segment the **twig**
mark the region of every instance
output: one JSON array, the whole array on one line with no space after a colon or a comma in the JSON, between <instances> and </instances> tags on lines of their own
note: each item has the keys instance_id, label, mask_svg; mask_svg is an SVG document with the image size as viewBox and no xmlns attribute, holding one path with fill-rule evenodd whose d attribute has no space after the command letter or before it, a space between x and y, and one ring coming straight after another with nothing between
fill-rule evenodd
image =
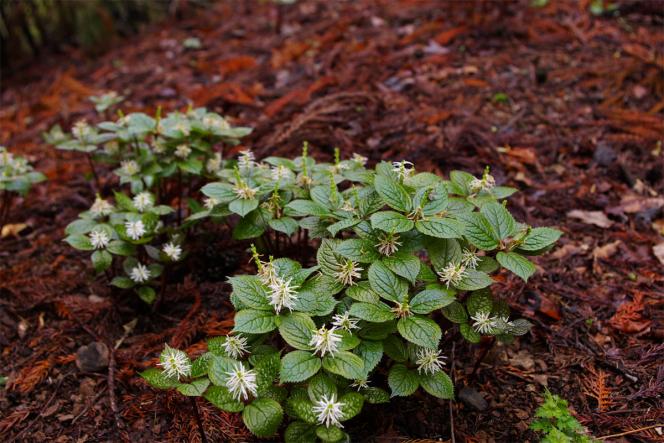
<instances>
[{"instance_id":1,"label":"twig","mask_svg":"<svg viewBox=\"0 0 664 443\"><path fill-rule=\"evenodd\" d=\"M207 440L203 425L203 424L196 401L195 397L191 396L193 397L189 397L191 402L194 413L197 423L202 443L207 443Z\"/></svg>"},{"instance_id":2,"label":"twig","mask_svg":"<svg viewBox=\"0 0 664 443\"><path fill-rule=\"evenodd\" d=\"M97 192L101 192L101 187L100 180L95 167L90 153L86 153L86 157L92 173L95 183Z\"/></svg>"},{"instance_id":3,"label":"twig","mask_svg":"<svg viewBox=\"0 0 664 443\"><path fill-rule=\"evenodd\" d=\"M637 429L632 430L600 437L598 437L599 440L603 440L611 438L623 436L643 431L659 427L664 427L664 423L659 423L661 424L657 424L644 427Z\"/></svg>"},{"instance_id":4,"label":"twig","mask_svg":"<svg viewBox=\"0 0 664 443\"><path fill-rule=\"evenodd\" d=\"M116 430L119 434L121 427L120 416L118 410L115 394L115 368L116 364L115 355L115 349L113 348L111 343L109 346L109 355L110 353L108 372L107 382L109 390L109 400L111 408L114 415L114 421Z\"/></svg>"},{"instance_id":5,"label":"twig","mask_svg":"<svg viewBox=\"0 0 664 443\"><path fill-rule=\"evenodd\" d=\"M456 443L455 436L454 420L453 411L452 400L450 400L449 403L450 430L451 438L451 443ZM452 379L452 383L454 386L454 377L455 355L455 342L452 342L451 363L450 374L450 378Z\"/></svg>"},{"instance_id":6,"label":"twig","mask_svg":"<svg viewBox=\"0 0 664 443\"><path fill-rule=\"evenodd\" d=\"M492 348L495 343L495 337L491 337L491 339L490 343L483 347L482 351L475 364L472 373L470 374L470 378L473 378L476 374L477 370L478 370L480 365L488 353Z\"/></svg>"}]
</instances>

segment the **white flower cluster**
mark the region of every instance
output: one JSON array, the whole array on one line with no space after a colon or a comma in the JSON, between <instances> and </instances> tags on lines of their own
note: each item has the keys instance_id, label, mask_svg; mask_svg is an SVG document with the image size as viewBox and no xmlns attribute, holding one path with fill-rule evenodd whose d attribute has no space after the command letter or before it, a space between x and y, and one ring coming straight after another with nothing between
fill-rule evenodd
<instances>
[{"instance_id":1,"label":"white flower cluster","mask_svg":"<svg viewBox=\"0 0 664 443\"><path fill-rule=\"evenodd\" d=\"M249 394L256 396L257 394L256 371L246 369L240 362L234 365L232 370L226 373L228 377L225 384L229 391L236 400L249 400Z\"/></svg>"},{"instance_id":2,"label":"white flower cluster","mask_svg":"<svg viewBox=\"0 0 664 443\"><path fill-rule=\"evenodd\" d=\"M319 423L329 428L331 425L339 427L343 427L340 422L340 420L343 416L343 412L342 408L346 405L342 402L338 402L335 394L331 394L330 396L324 395L319 400L314 403L313 410L317 417Z\"/></svg>"},{"instance_id":3,"label":"white flower cluster","mask_svg":"<svg viewBox=\"0 0 664 443\"><path fill-rule=\"evenodd\" d=\"M341 335L337 333L337 328L333 327L328 329L324 324L320 329L313 331L312 338L309 344L314 347L314 352L319 353L321 357L328 353L333 356L338 351L339 345L342 339Z\"/></svg>"},{"instance_id":4,"label":"white flower cluster","mask_svg":"<svg viewBox=\"0 0 664 443\"><path fill-rule=\"evenodd\" d=\"M442 370L442 366L445 364L444 361L445 357L441 355L441 351L422 347L418 349L416 354L417 358L416 361L418 372L432 375Z\"/></svg>"},{"instance_id":5,"label":"white flower cluster","mask_svg":"<svg viewBox=\"0 0 664 443\"><path fill-rule=\"evenodd\" d=\"M361 278L361 272L363 269L356 262L346 258L346 261L340 265L339 270L334 273L334 277L340 282L346 286L351 286L355 284L355 280Z\"/></svg>"},{"instance_id":6,"label":"white flower cluster","mask_svg":"<svg viewBox=\"0 0 664 443\"><path fill-rule=\"evenodd\" d=\"M160 356L160 361L159 366L162 366L164 375L169 378L175 378L178 380L183 377L187 377L191 375L191 361L185 352L171 347L166 345Z\"/></svg>"}]
</instances>

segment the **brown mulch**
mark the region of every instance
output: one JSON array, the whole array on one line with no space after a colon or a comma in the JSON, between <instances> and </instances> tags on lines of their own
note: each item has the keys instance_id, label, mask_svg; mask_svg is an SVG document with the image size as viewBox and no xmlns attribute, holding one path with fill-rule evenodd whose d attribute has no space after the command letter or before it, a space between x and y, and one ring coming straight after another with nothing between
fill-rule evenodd
<instances>
[{"instance_id":1,"label":"brown mulch","mask_svg":"<svg viewBox=\"0 0 664 443\"><path fill-rule=\"evenodd\" d=\"M228 251L228 234L221 228L196 243L192 261L174 276L165 301L156 312L94 278L87 257L61 242L64 227L89 205L94 195L83 160L48 148L39 135L57 122L68 128L78 118L96 119L89 95L112 89L128 97L121 107L125 112L185 109L190 103L230 116L236 123L256 127L244 143L259 155L293 155L307 139L316 158L329 160L335 146L346 156L358 151L372 161L408 159L420 169L444 174L458 167L478 174L489 164L498 181L521 189L509 202L517 217L533 225L554 225L566 233L557 249L537 260L539 271L527 284L505 274L495 291L536 327L511 346L494 346L474 373L481 346L469 346L448 330L443 346L454 359L453 375L459 391L466 386L485 397L489 407L477 409L468 401L445 402L423 395L372 406L346 426L354 441L449 440L453 428L456 441L537 441L527 428L545 386L568 399L580 421L596 436L629 433L612 441L658 441L658 429L636 430L661 423L664 412L664 263L653 254L653 246L664 243L664 47L663 14L654 2L618 2L619 15L594 16L588 12L589 1L550 1L545 8L531 8L528 2L442 2L419 0L363 0L355 2L300 2L283 8L281 32L275 31L276 7L270 2L223 2L190 18L155 25L95 60L76 51L45 57L19 73L3 74L0 143L29 155L50 178L17 203L9 221L28 225L20 233L0 239L0 376L8 376L7 386L0 391L0 440L5 441L199 441L198 429L189 403L176 394L153 391L137 377L137 372L153 364L163 343L202 353L205 337L223 334L233 326L225 278L246 266L243 246ZM251 441L238 415L224 413L201 401L199 405L208 438L213 441ZM97 340L114 347L109 371L81 372L74 363L77 348ZM181 44L187 37L199 37L203 48L188 51ZM112 186L112 174L106 171L106 188Z\"/></svg>"}]
</instances>

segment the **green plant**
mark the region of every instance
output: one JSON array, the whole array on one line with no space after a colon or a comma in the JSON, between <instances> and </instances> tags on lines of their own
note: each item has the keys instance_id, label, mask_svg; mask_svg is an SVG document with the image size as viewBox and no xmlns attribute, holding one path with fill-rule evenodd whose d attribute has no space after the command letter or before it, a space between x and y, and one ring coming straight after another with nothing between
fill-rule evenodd
<instances>
[{"instance_id":1,"label":"green plant","mask_svg":"<svg viewBox=\"0 0 664 443\"><path fill-rule=\"evenodd\" d=\"M568 402L562 398L546 390L544 394L544 401L538 408L535 414L536 419L531 424L531 429L544 434L541 441L544 443L591 443L597 441L586 433L585 429L571 413L568 408Z\"/></svg>"},{"instance_id":2,"label":"green plant","mask_svg":"<svg viewBox=\"0 0 664 443\"><path fill-rule=\"evenodd\" d=\"M410 396L419 388L439 398L450 399L454 397L454 385L442 369L445 358L440 347L443 329L456 324L463 338L476 344L484 334L507 342L529 331L530 323L523 319L510 320L510 308L491 293L492 275L504 267L526 281L536 270L526 256L541 254L552 247L562 233L552 228L535 228L516 222L502 201L516 190L497 185L487 169L480 178L455 170L447 181L431 173L417 173L410 162L379 163L374 170L366 170L363 157L341 161L337 150L334 162L318 164L309 157L306 144L301 156L293 160L270 157L261 165L248 153L218 175L223 180L206 185L201 191L213 200L212 210L241 217L235 227L236 237L265 239L261 247L270 250L268 228L292 227L277 234L290 239L302 228L313 238L321 238L314 267L286 258L264 260L257 248L251 247L257 274L231 277L231 301L236 309L234 330L230 336L209 339L207 352L179 371L149 369L142 376L156 388L175 388L186 395L202 396L225 411L242 412L245 424L257 436L273 436L287 414L291 421L284 434L286 441L340 441L349 437L342 431L343 422L357 415L365 402L380 403L389 401L390 396ZM371 384L385 375L390 392ZM182 351L164 350L179 353L181 362L190 361Z\"/></svg>"},{"instance_id":3,"label":"green plant","mask_svg":"<svg viewBox=\"0 0 664 443\"><path fill-rule=\"evenodd\" d=\"M11 153L4 147L0 145L0 229L3 227L7 220L13 199L15 195L25 196L34 184L45 180L47 178L43 174L34 170L25 157L17 156Z\"/></svg>"},{"instance_id":4,"label":"green plant","mask_svg":"<svg viewBox=\"0 0 664 443\"><path fill-rule=\"evenodd\" d=\"M115 105L121 103L125 97L116 93L115 91L110 91L99 96L92 96L88 99L95 105L95 109L97 113L102 114Z\"/></svg>"}]
</instances>

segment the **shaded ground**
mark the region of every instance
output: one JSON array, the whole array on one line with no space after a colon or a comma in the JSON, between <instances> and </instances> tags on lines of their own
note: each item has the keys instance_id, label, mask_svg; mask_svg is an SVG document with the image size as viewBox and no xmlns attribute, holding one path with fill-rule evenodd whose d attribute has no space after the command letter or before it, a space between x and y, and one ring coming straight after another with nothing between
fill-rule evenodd
<instances>
[{"instance_id":1,"label":"shaded ground","mask_svg":"<svg viewBox=\"0 0 664 443\"><path fill-rule=\"evenodd\" d=\"M301 3L285 8L281 34L274 32L275 9L269 4L222 6L192 19L157 26L94 61L75 53L47 59L3 81L0 142L30 155L51 180L37 187L12 213L11 222L29 225L22 233L0 239L0 374L9 376L7 388L0 391L0 435L3 441L197 441L197 430L187 402L176 395L151 390L135 374L153 363L164 342L196 352L204 350L204 337L226 333L233 325L225 277L239 271L246 262L242 245L228 252L228 233L218 227L197 241L190 263L174 276L165 301L155 314L128 295L112 291L103 279L94 280L87 258L61 242L64 227L92 202L93 194L80 159L54 151L42 142L39 134L58 121L67 127L80 118L95 119L88 95L110 89L126 94L125 111L185 108L190 100L257 129L244 143L261 157L268 154L292 155L305 139L311 142L319 159L329 159L335 145L347 156L358 151L374 161L408 159L420 169L445 174L458 167L479 174L488 163L499 181L523 190L509 201L516 216L533 225L555 225L566 233L558 250L537 260L540 271L526 284L505 273L497 292L537 327L510 347L493 347L473 376L473 367L482 348L468 346L451 330L443 338L459 391L465 386L482 393L489 407L478 411L468 400L449 403L423 395L369 408L346 426L356 441L397 441L410 438L449 439L452 425L457 441L536 441L527 427L544 386L567 397L581 420L596 436L627 432L662 422L664 381L664 264L654 256L652 247L663 242L664 37L661 12L654 3L622 3L620 17L588 14L586 2L553 2L543 9L529 8L528 2L504 3L366 0L352 3ZM214 442L249 438L239 418L201 403L206 432ZM109 372L83 373L74 365L76 349L94 340L117 344ZM622 436L623 441L654 441L660 437L654 428ZM185 51L181 41L194 35L202 41L202 49Z\"/></svg>"}]
</instances>

